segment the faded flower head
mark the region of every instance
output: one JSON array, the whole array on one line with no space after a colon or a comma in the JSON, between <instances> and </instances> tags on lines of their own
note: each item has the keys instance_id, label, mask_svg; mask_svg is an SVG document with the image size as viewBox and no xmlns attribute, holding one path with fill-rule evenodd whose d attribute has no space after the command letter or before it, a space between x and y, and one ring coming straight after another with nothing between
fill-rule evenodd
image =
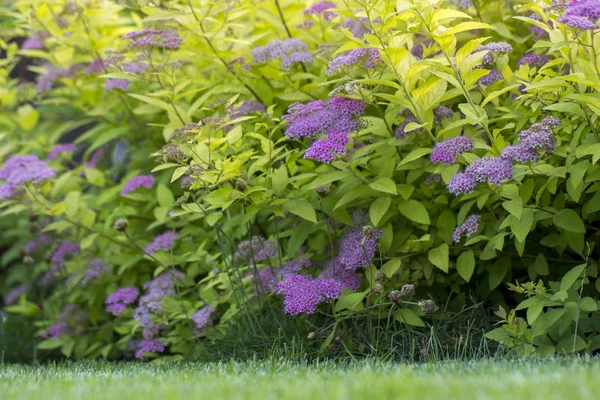
<instances>
[{"instance_id":1,"label":"faded flower head","mask_svg":"<svg viewBox=\"0 0 600 400\"><path fill-rule=\"evenodd\" d=\"M255 261L263 261L269 258L277 255L277 244L260 236L254 236L249 240L243 241L239 244L238 249L234 254L234 260Z\"/></svg>"},{"instance_id":2,"label":"faded flower head","mask_svg":"<svg viewBox=\"0 0 600 400\"><path fill-rule=\"evenodd\" d=\"M87 269L85 274L80 284L84 286L90 281L98 279L102 275L110 272L110 267L107 266L102 258L94 258L89 261Z\"/></svg>"}]
</instances>

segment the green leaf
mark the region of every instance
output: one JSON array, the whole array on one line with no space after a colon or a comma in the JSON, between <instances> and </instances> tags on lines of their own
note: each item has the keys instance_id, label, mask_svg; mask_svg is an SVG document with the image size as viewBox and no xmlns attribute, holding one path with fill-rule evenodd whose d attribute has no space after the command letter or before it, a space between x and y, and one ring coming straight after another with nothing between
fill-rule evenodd
<instances>
[{"instance_id":1,"label":"green leaf","mask_svg":"<svg viewBox=\"0 0 600 400\"><path fill-rule=\"evenodd\" d=\"M96 169L88 168L84 168L84 174L87 180L92 184L99 187L103 187L105 184L105 179L104 174L100 171Z\"/></svg>"},{"instance_id":2,"label":"green leaf","mask_svg":"<svg viewBox=\"0 0 600 400\"><path fill-rule=\"evenodd\" d=\"M489 286L491 290L495 289L503 280L511 266L510 258L502 258L493 265L492 264L488 279L489 281Z\"/></svg>"},{"instance_id":3,"label":"green leaf","mask_svg":"<svg viewBox=\"0 0 600 400\"><path fill-rule=\"evenodd\" d=\"M283 208L291 213L299 216L304 219L315 223L317 222L316 215L315 211L312 205L307 200L303 199L296 199L290 200L283 204Z\"/></svg>"},{"instance_id":4,"label":"green leaf","mask_svg":"<svg viewBox=\"0 0 600 400\"><path fill-rule=\"evenodd\" d=\"M368 185L372 188L372 189L380 192L387 193L395 195L397 195L397 192L396 185L392 179L388 178L380 178Z\"/></svg>"},{"instance_id":5,"label":"green leaf","mask_svg":"<svg viewBox=\"0 0 600 400\"><path fill-rule=\"evenodd\" d=\"M471 278L475 268L475 260L474 253L470 250L463 253L458 257L456 266L459 275L467 282L469 282Z\"/></svg>"},{"instance_id":6,"label":"green leaf","mask_svg":"<svg viewBox=\"0 0 600 400\"><path fill-rule=\"evenodd\" d=\"M522 215L523 207L522 199L520 197L516 197L512 199L513 200L503 202L502 206L511 214L520 220Z\"/></svg>"},{"instance_id":7,"label":"green leaf","mask_svg":"<svg viewBox=\"0 0 600 400\"><path fill-rule=\"evenodd\" d=\"M288 242L287 251L287 255L296 255L300 247L312 232L315 227L315 225L307 221L304 221L299 224L293 229L292 234Z\"/></svg>"},{"instance_id":8,"label":"green leaf","mask_svg":"<svg viewBox=\"0 0 600 400\"><path fill-rule=\"evenodd\" d=\"M594 312L598 310L598 306L596 301L593 298L589 297L585 297L581 299L580 307L581 311L588 312Z\"/></svg>"},{"instance_id":9,"label":"green leaf","mask_svg":"<svg viewBox=\"0 0 600 400\"><path fill-rule=\"evenodd\" d=\"M396 311L394 315L396 320L402 323L406 323L407 325L420 327L424 327L425 325L424 321L413 311L409 309L405 308L401 308Z\"/></svg>"},{"instance_id":10,"label":"green leaf","mask_svg":"<svg viewBox=\"0 0 600 400\"><path fill-rule=\"evenodd\" d=\"M533 324L542 312L544 307L544 302L541 298L535 297L533 297L531 302L529 306L527 308L527 320L530 325Z\"/></svg>"},{"instance_id":11,"label":"green leaf","mask_svg":"<svg viewBox=\"0 0 600 400\"><path fill-rule=\"evenodd\" d=\"M449 246L445 243L437 248L429 250L428 257L429 261L435 266L445 272L448 272L449 264Z\"/></svg>"},{"instance_id":12,"label":"green leaf","mask_svg":"<svg viewBox=\"0 0 600 400\"><path fill-rule=\"evenodd\" d=\"M336 302L334 309L335 312L337 312L348 309L346 310L354 311L359 310L363 308L362 302L368 291L353 293L349 293L341 296Z\"/></svg>"},{"instance_id":13,"label":"green leaf","mask_svg":"<svg viewBox=\"0 0 600 400\"><path fill-rule=\"evenodd\" d=\"M387 197L382 197L377 199L371 204L370 209L370 218L373 225L377 227L379 223L385 214L388 210L391 204L391 198Z\"/></svg>"},{"instance_id":14,"label":"green leaf","mask_svg":"<svg viewBox=\"0 0 600 400\"><path fill-rule=\"evenodd\" d=\"M561 281L560 288L561 291L568 291L573 285L580 276L584 270L587 264L582 264L573 268L564 275Z\"/></svg>"},{"instance_id":15,"label":"green leaf","mask_svg":"<svg viewBox=\"0 0 600 400\"><path fill-rule=\"evenodd\" d=\"M169 207L174 205L175 201L174 195L172 193L169 188L162 184L159 184L157 188L157 199L159 204L164 207Z\"/></svg>"},{"instance_id":16,"label":"green leaf","mask_svg":"<svg viewBox=\"0 0 600 400\"><path fill-rule=\"evenodd\" d=\"M206 216L206 220L209 226L214 226L223 215L223 213L219 211L220 212L215 212L211 213Z\"/></svg>"},{"instance_id":17,"label":"green leaf","mask_svg":"<svg viewBox=\"0 0 600 400\"><path fill-rule=\"evenodd\" d=\"M399 270L402 264L402 259L400 258L393 258L384 264L381 268L381 272L384 273L387 278L391 279L394 274Z\"/></svg>"},{"instance_id":18,"label":"green leaf","mask_svg":"<svg viewBox=\"0 0 600 400\"><path fill-rule=\"evenodd\" d=\"M348 192L344 194L336 204L334 208L334 210L338 209L344 205L349 203L365 194L365 190L368 189L368 185L361 185L352 189Z\"/></svg>"},{"instance_id":19,"label":"green leaf","mask_svg":"<svg viewBox=\"0 0 600 400\"><path fill-rule=\"evenodd\" d=\"M560 228L570 232L579 233L585 233L586 231L585 226L579 214L571 209L562 209L553 216L553 222Z\"/></svg>"},{"instance_id":20,"label":"green leaf","mask_svg":"<svg viewBox=\"0 0 600 400\"><path fill-rule=\"evenodd\" d=\"M397 168L402 166L410 162L418 159L432 152L432 149L428 148L417 148L410 153L406 156L398 163Z\"/></svg>"},{"instance_id":21,"label":"green leaf","mask_svg":"<svg viewBox=\"0 0 600 400\"><path fill-rule=\"evenodd\" d=\"M80 194L82 194L78 191L71 191L66 195L64 200L65 210L66 214L70 217L72 217L77 213L79 206Z\"/></svg>"},{"instance_id":22,"label":"green leaf","mask_svg":"<svg viewBox=\"0 0 600 400\"><path fill-rule=\"evenodd\" d=\"M398 208L401 214L407 218L415 222L422 224L429 225L430 221L429 215L425 207L419 202L415 200L411 199L410 200L399 202Z\"/></svg>"}]
</instances>

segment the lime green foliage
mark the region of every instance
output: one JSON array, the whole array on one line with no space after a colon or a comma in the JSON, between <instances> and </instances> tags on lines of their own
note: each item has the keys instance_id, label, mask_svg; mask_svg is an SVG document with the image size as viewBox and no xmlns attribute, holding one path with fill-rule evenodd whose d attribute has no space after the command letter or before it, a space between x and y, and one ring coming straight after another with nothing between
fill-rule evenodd
<instances>
[{"instance_id":1,"label":"lime green foliage","mask_svg":"<svg viewBox=\"0 0 600 400\"><path fill-rule=\"evenodd\" d=\"M268 361L239 363L229 362L214 364L110 364L82 363L37 367L0 366L0 389L5 400L22 399L79 399L82 395L91 400L122 398L141 399L173 399L202 397L223 399L228 398L261 399L370 399L374 398L449 399L498 399L513 398L579 400L596 398L600 385L596 378L600 370L597 360L571 359L556 361L519 361L449 362L418 365L398 364L369 361L344 365L325 362L317 365L300 364L282 359Z\"/></svg>"},{"instance_id":2,"label":"lime green foliage","mask_svg":"<svg viewBox=\"0 0 600 400\"><path fill-rule=\"evenodd\" d=\"M2 295L24 284L27 290L4 310L33 319L43 340L38 347L78 359L138 357L190 360L218 342L248 343L248 338L294 340L322 356L333 347L350 355L389 354L397 345L410 351L452 347L463 341L453 326L467 314L476 319L470 327L519 355L590 352L600 349L598 250L600 199L600 136L598 130L600 78L595 55L599 37L556 22L563 10L546 8L550 2L477 1L459 12L460 2L435 0L393 1L337 1L333 20L303 11L312 4L295 1L128 0L124 1L18 0L2 6L0 47L6 56L0 65L0 153L4 166L13 154L33 154L55 169L57 177L14 184L3 178L0 207ZM276 285L284 264L301 259L312 261L301 273L317 277L331 264L358 273L341 287L326 276L327 296L316 294L318 304L284 304L287 312L296 315L293 323L273 327L284 311ZM518 134L552 120L545 142L515 161L499 158L525 139ZM304 119L293 136L291 116L299 105L319 100L309 107L320 108L316 123L330 121L320 132ZM461 136L472 145L449 161L435 163L439 143ZM486 160L500 160L503 165L473 179L457 189L454 178ZM278 39L290 39L301 62L263 47ZM344 97L345 112L330 118L335 96ZM310 157L327 129L326 145L338 147ZM123 301L118 288L153 296ZM512 52L479 47L506 40ZM55 260L63 243L81 250ZM53 156L53 146L72 142L76 148ZM520 56L536 51L543 61L519 62ZM17 39L25 36L41 43L20 49ZM45 235L45 239L24 258L21 250ZM145 355L140 339L154 339ZM443 336L454 342L432 345L432 340ZM351 50L362 56L340 61ZM338 125L352 132L332 132ZM270 314L271 325L258 320ZM227 338L233 331L248 336ZM489 321L492 307L499 318ZM25 77L34 74L37 87ZM142 174L136 187L129 182Z\"/></svg>"}]
</instances>

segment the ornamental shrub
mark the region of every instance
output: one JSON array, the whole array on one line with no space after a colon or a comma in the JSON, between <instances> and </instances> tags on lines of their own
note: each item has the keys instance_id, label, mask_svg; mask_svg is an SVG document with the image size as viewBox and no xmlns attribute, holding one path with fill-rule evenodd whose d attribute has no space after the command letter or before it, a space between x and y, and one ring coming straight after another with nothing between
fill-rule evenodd
<instances>
[{"instance_id":1,"label":"ornamental shrub","mask_svg":"<svg viewBox=\"0 0 600 400\"><path fill-rule=\"evenodd\" d=\"M2 283L4 311L35 320L40 350L58 349L67 357L190 359L219 340L237 339L243 325L276 338L262 323L267 309L272 320L294 328L293 336L321 354L336 347L351 354L376 353L451 322L469 310L480 310L476 322L491 340L520 355L589 352L600 349L598 255L600 176L600 76L597 59L599 0L453 1L432 0L299 2L284 0L238 1L170 0L3 2L0 78L1 169ZM424 358L429 354L431 340L417 344Z\"/></svg>"}]
</instances>

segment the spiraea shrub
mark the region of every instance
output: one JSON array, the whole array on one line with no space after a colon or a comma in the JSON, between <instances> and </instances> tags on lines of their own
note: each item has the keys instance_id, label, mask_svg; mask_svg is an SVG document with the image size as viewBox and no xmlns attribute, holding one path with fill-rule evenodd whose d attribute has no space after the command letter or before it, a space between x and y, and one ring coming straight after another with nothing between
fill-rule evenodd
<instances>
[{"instance_id":1,"label":"spiraea shrub","mask_svg":"<svg viewBox=\"0 0 600 400\"><path fill-rule=\"evenodd\" d=\"M59 349L67 357L191 359L215 342L270 337L279 343L291 340L320 355L338 349L350 355L379 354L408 342L426 359L433 345L431 332L459 320L518 355L591 352L600 348L598 252L600 197L600 73L598 69L600 0L530 1L352 0L303 2L287 0L67 0L45 1L15 0L1 5L0 148L1 290L5 312L26 315L36 324L40 350Z\"/></svg>"}]
</instances>

